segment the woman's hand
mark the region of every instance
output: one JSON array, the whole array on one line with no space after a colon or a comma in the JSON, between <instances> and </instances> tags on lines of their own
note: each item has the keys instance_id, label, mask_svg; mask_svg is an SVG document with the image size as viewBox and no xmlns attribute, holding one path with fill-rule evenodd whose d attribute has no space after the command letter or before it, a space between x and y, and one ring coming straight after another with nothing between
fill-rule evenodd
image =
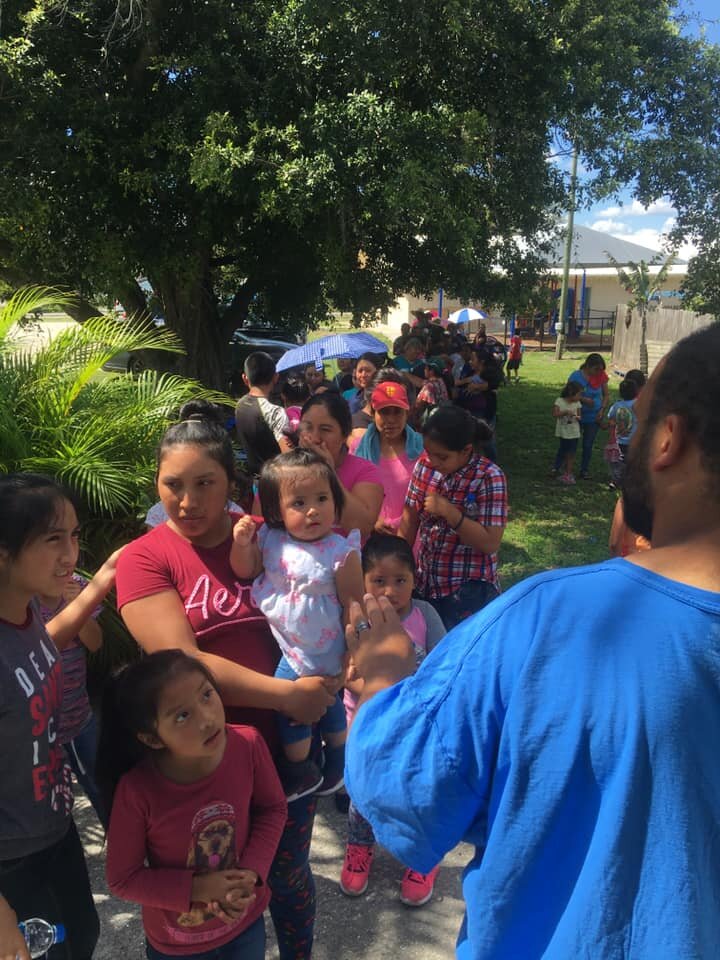
<instances>
[{"instance_id":1,"label":"woman's hand","mask_svg":"<svg viewBox=\"0 0 720 960\"><path fill-rule=\"evenodd\" d=\"M291 690L288 695L284 711L289 716L298 723L305 725L317 723L334 701L335 696L342 685L343 675L336 677L321 677L315 676L303 677L291 682Z\"/></svg>"},{"instance_id":2,"label":"woman's hand","mask_svg":"<svg viewBox=\"0 0 720 960\"><path fill-rule=\"evenodd\" d=\"M336 468L334 457L323 440L315 441L306 433L300 433L300 446L305 448L314 450L326 461L334 472Z\"/></svg>"},{"instance_id":3,"label":"woman's hand","mask_svg":"<svg viewBox=\"0 0 720 960\"><path fill-rule=\"evenodd\" d=\"M18 926L17 916L5 899L0 895L0 960L31 960L26 942Z\"/></svg>"}]
</instances>

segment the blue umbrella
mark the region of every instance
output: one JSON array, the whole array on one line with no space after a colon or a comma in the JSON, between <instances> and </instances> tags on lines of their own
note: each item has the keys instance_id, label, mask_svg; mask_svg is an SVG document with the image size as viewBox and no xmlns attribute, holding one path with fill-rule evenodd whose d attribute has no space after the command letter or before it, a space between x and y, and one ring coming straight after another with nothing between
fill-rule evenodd
<instances>
[{"instance_id":1,"label":"blue umbrella","mask_svg":"<svg viewBox=\"0 0 720 960\"><path fill-rule=\"evenodd\" d=\"M489 315L484 312L484 311L472 308L463 308L454 312L448 317L448 321L457 324L464 324L474 320L485 320L489 319Z\"/></svg>"},{"instance_id":2,"label":"blue umbrella","mask_svg":"<svg viewBox=\"0 0 720 960\"><path fill-rule=\"evenodd\" d=\"M286 352L277 363L277 371L279 372L296 367L314 364L319 370L326 360L341 358L359 358L363 353L386 354L388 349L384 342L365 332L343 334L332 334L318 339Z\"/></svg>"}]
</instances>

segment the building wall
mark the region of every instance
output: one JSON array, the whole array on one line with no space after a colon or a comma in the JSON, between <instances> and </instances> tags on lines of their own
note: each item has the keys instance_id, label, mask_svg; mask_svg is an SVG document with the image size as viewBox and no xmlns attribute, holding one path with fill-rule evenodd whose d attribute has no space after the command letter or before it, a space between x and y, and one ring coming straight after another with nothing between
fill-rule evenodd
<instances>
[{"instance_id":1,"label":"building wall","mask_svg":"<svg viewBox=\"0 0 720 960\"><path fill-rule=\"evenodd\" d=\"M601 311L613 313L618 303L626 303L631 296L619 282L616 271L612 268L589 268L585 273L586 290L586 303L591 311ZM673 268L666 282L660 286L662 292L676 292L680 290L686 273L686 265L680 265ZM583 270L571 269L569 279L569 288L576 290L577 306L576 316L579 316L582 293ZM663 297L663 306L680 306L682 302L681 298ZM560 283L561 271L556 270L552 271Z\"/></svg>"}]
</instances>

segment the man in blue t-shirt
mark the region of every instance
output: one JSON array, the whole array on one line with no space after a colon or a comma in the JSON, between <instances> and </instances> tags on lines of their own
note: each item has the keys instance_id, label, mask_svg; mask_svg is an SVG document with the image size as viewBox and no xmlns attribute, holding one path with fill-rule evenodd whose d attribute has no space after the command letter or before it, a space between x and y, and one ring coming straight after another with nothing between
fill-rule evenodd
<instances>
[{"instance_id":1,"label":"man in blue t-shirt","mask_svg":"<svg viewBox=\"0 0 720 960\"><path fill-rule=\"evenodd\" d=\"M720 629L720 326L714 325L681 341L658 369L635 405L638 424L630 449L623 489L627 524L652 540L653 550L589 567L551 571L521 583L450 633L412 677L412 653L389 604L366 599L368 623L354 604L348 641L365 688L348 742L346 783L356 807L371 823L379 842L415 871L429 872L461 839L476 846L462 881L467 910L457 943L457 957L475 960L711 960L720 947Z\"/></svg>"}]
</instances>

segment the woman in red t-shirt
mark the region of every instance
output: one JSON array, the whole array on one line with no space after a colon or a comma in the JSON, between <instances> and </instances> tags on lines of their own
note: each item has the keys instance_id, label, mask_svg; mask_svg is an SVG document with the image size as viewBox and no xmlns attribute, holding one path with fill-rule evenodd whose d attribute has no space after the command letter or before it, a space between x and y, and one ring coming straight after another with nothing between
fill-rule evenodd
<instances>
[{"instance_id":1,"label":"woman in red t-shirt","mask_svg":"<svg viewBox=\"0 0 720 960\"><path fill-rule=\"evenodd\" d=\"M332 703L341 678L308 677L292 682L273 677L279 654L267 622L250 600L251 583L236 580L229 563L232 529L237 516L225 510L234 478L234 457L229 437L210 404L199 402L184 410L185 420L168 428L159 447L157 480L158 492L169 519L126 547L117 570L118 607L130 632L147 653L177 647L202 660L218 681L230 723L249 723L259 728L273 750L276 736L273 711L280 711L303 723L314 723ZM288 822L269 880L273 895L270 906L283 960L311 956L314 916L314 886L308 856L316 800L311 796L290 804Z\"/></svg>"}]
</instances>

